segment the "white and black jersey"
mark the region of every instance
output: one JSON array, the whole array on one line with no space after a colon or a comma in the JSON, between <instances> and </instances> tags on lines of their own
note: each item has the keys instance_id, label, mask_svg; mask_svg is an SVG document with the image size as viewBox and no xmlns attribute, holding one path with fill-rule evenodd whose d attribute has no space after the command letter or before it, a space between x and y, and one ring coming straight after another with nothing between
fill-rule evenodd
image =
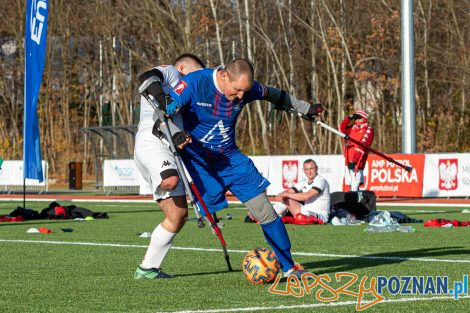
<instances>
[{"instance_id":1,"label":"white and black jersey","mask_svg":"<svg viewBox=\"0 0 470 313\"><path fill-rule=\"evenodd\" d=\"M135 140L134 156L134 160L139 170L153 192L154 200L164 199L173 196L185 195L184 187L181 181L175 190L169 191L164 190L160 188L162 180L175 173L177 169L173 154L169 148L168 142L163 138L158 138L152 133L154 125L157 119L157 115L152 106L148 104L145 98L141 96L140 119ZM180 72L174 67L170 65L164 65L155 67L163 74L162 88L166 94L178 83L181 78ZM177 114L172 117L173 122L177 128L183 129L181 114Z\"/></svg>"},{"instance_id":2,"label":"white and black jersey","mask_svg":"<svg viewBox=\"0 0 470 313\"><path fill-rule=\"evenodd\" d=\"M301 213L307 216L313 215L321 219L325 222L327 222L329 217L330 209L330 191L329 184L326 179L318 175L317 175L310 184L307 179L306 179L295 184L291 188L297 193L302 193L307 192L312 189L316 189L319 193L318 195L306 200L303 204L301 209Z\"/></svg>"},{"instance_id":3,"label":"white and black jersey","mask_svg":"<svg viewBox=\"0 0 470 313\"><path fill-rule=\"evenodd\" d=\"M140 118L138 128L138 132L145 132L149 129L149 134L152 135L152 130L155 123L157 119L157 115L154 110L152 106L147 103L146 99L142 95L141 99L140 114ZM174 66L170 65L161 65L154 68L157 69L162 73L164 78L161 86L163 90L167 95L174 88L181 78L181 74ZM177 114L171 118L174 120L178 117L178 124L181 120L182 123L181 115L182 114ZM181 125L182 130L182 124Z\"/></svg>"}]
</instances>

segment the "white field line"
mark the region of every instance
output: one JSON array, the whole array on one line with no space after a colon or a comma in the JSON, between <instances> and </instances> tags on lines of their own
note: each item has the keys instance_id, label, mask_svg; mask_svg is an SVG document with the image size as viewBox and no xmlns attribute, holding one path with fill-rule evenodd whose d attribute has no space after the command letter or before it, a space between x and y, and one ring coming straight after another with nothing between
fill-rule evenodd
<instances>
[{"instance_id":1,"label":"white field line","mask_svg":"<svg viewBox=\"0 0 470 313\"><path fill-rule=\"evenodd\" d=\"M319 303L310 304L296 305L285 305L269 307L254 307L234 308L218 309L196 310L171 311L163 312L155 312L158 313L211 313L234 312L251 312L255 311L276 310L292 310L307 309L321 307L331 307L351 305L356 305L358 301L345 301L341 302ZM376 304L378 305L385 303L414 302L419 301L444 300L454 300L452 296L439 296L437 297L424 297L404 298L390 299L382 301ZM466 299L470 298L468 294L467 296L459 296L459 300L455 300L453 301L458 301L461 299ZM371 302L363 301L360 305L364 305Z\"/></svg>"},{"instance_id":2,"label":"white field line","mask_svg":"<svg viewBox=\"0 0 470 313\"><path fill-rule=\"evenodd\" d=\"M470 202L469 204L455 203L401 203L383 202L379 202L378 204L377 202L377 207L381 208L384 207L424 207L422 208L429 207L470 207Z\"/></svg>"},{"instance_id":3,"label":"white field line","mask_svg":"<svg viewBox=\"0 0 470 313\"><path fill-rule=\"evenodd\" d=\"M99 203L103 202L104 203L155 203L155 200L135 199L66 199L44 198L27 198L25 202L54 202L52 201L61 202L59 201L68 202L82 202ZM0 201L21 202L24 200L21 198L4 198L0 197Z\"/></svg>"},{"instance_id":4,"label":"white field line","mask_svg":"<svg viewBox=\"0 0 470 313\"><path fill-rule=\"evenodd\" d=\"M436 213L448 213L452 211L444 210L408 210L404 209L406 210L400 210L401 213L429 213L427 214ZM454 213L458 213L460 212L456 212Z\"/></svg>"},{"instance_id":5,"label":"white field line","mask_svg":"<svg viewBox=\"0 0 470 313\"><path fill-rule=\"evenodd\" d=\"M304 252L292 252L292 255L303 256L329 257L332 258L352 258L365 259L380 260L405 261L432 262L455 263L470 263L470 260L450 259L423 258L417 257L401 257L379 256L381 255L373 256L347 255L337 254ZM78 242L56 241L32 240L20 240L0 239L0 242L11 243L30 243L45 244L68 245L97 246L125 248L147 248L147 245L122 244L108 243ZM187 247L181 247L173 246L172 249L178 250L212 252L222 252L222 249ZM226 251L233 253L239 253L244 254L248 252L248 250L233 250L229 249Z\"/></svg>"},{"instance_id":6,"label":"white field line","mask_svg":"<svg viewBox=\"0 0 470 313\"><path fill-rule=\"evenodd\" d=\"M106 203L155 203L155 200L135 199L73 199L66 199L44 198L26 198L27 202L49 202L56 201L79 202L84 202L97 203L101 202ZM384 207L449 207L453 207L457 208L462 207L466 208L470 207L470 203L466 204L458 203L405 203L383 202L377 203L377 207L381 208ZM22 198L18 198L0 197L0 201L22 202L24 200ZM241 201L228 201L228 203L233 204L241 204Z\"/></svg>"}]
</instances>

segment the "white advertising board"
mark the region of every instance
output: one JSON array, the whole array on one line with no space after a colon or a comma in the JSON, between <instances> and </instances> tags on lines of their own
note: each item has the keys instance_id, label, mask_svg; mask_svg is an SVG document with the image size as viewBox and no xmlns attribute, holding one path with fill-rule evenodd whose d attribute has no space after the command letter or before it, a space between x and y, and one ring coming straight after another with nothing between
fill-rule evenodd
<instances>
[{"instance_id":1,"label":"white advertising board","mask_svg":"<svg viewBox=\"0 0 470 313\"><path fill-rule=\"evenodd\" d=\"M446 154L407 155L408 158L419 159L413 166L421 169L415 173L418 180L417 185L421 186L422 180L422 197L470 197L470 153L450 153ZM291 186L296 182L305 178L302 168L304 160L311 158L319 164L319 174L329 182L331 192L341 191L344 178L344 157L340 155L302 155L292 156L285 155L281 156L254 156L250 157L257 168L271 183L267 190L268 195L274 195ZM145 195L152 193L148 185L143 178L132 160L107 160L104 164L104 186L140 186L140 194ZM7 179L11 185L14 179L16 184L22 184L22 172L17 169L10 175L10 166L6 160L0 173L0 185L4 185ZM371 190L373 187L370 181L366 179L368 182L365 188ZM421 196L421 189L417 189L415 196ZM368 177L370 166L365 171L366 178ZM386 167L377 167L382 171L386 171ZM374 161L377 157L371 156L370 161ZM22 166L22 161L15 161L20 163L16 166Z\"/></svg>"},{"instance_id":2,"label":"white advertising board","mask_svg":"<svg viewBox=\"0 0 470 313\"><path fill-rule=\"evenodd\" d=\"M307 159L313 159L317 164L319 168L319 175L323 176L328 182L330 186L330 192L342 191L342 185L344 174L343 168L344 160L343 155L300 155L296 156L269 156L265 163L269 164L269 174L267 178L271 183L267 191L268 195L275 195L290 187L297 182L306 178L303 172L303 162Z\"/></svg>"},{"instance_id":3,"label":"white advertising board","mask_svg":"<svg viewBox=\"0 0 470 313\"><path fill-rule=\"evenodd\" d=\"M0 170L0 186L23 186L23 160L7 160L4 161ZM42 167L44 179L40 184L38 180L30 179L26 179L25 183L27 187L28 186L47 186L48 170L48 164L46 161L42 161Z\"/></svg>"},{"instance_id":4,"label":"white advertising board","mask_svg":"<svg viewBox=\"0 0 470 313\"><path fill-rule=\"evenodd\" d=\"M140 180L144 180L143 179L134 161L130 159L125 160L105 160L103 166L103 187L130 186L140 186Z\"/></svg>"},{"instance_id":5,"label":"white advertising board","mask_svg":"<svg viewBox=\"0 0 470 313\"><path fill-rule=\"evenodd\" d=\"M470 196L470 153L452 153L448 154L426 154L425 163L423 182L423 197L451 197Z\"/></svg>"},{"instance_id":6,"label":"white advertising board","mask_svg":"<svg viewBox=\"0 0 470 313\"><path fill-rule=\"evenodd\" d=\"M265 178L269 179L269 156L249 156L249 157L253 162L255 166L258 170Z\"/></svg>"}]
</instances>

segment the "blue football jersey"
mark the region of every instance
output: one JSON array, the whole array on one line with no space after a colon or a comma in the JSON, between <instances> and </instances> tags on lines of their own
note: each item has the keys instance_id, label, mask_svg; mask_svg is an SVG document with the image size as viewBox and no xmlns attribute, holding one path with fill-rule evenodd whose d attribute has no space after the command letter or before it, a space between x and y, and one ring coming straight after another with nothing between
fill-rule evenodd
<instances>
[{"instance_id":1,"label":"blue football jersey","mask_svg":"<svg viewBox=\"0 0 470 313\"><path fill-rule=\"evenodd\" d=\"M215 76L217 69L206 68L191 73L185 76L175 87L170 93L171 97L183 105L182 112L185 130L189 132L193 139L193 144L187 146L187 152L193 152L206 161L217 161L217 159L227 157L239 151L235 141L235 127L238 115L247 103L263 98L267 92L265 86L255 80L251 90L247 91L242 99L233 101L228 100L220 90L215 86Z\"/></svg>"}]
</instances>

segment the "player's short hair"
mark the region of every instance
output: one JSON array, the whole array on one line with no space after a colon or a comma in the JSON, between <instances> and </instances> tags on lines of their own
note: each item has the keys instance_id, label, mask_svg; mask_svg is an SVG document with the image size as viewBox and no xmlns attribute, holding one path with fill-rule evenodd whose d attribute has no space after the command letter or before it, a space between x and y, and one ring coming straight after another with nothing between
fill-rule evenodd
<instances>
[{"instance_id":1,"label":"player's short hair","mask_svg":"<svg viewBox=\"0 0 470 313\"><path fill-rule=\"evenodd\" d=\"M239 76L243 74L247 75L250 81L253 81L254 77L254 70L252 65L248 60L239 58L231 61L227 63L224 67L224 69L228 74L231 81L236 80Z\"/></svg>"},{"instance_id":2,"label":"player's short hair","mask_svg":"<svg viewBox=\"0 0 470 313\"><path fill-rule=\"evenodd\" d=\"M312 163L316 166L314 167L318 167L316 163L313 159L308 159L303 162L304 165L308 163Z\"/></svg>"},{"instance_id":3,"label":"player's short hair","mask_svg":"<svg viewBox=\"0 0 470 313\"><path fill-rule=\"evenodd\" d=\"M193 54L189 53L184 53L177 57L172 63L173 66L175 66L179 63L186 61L187 62L192 62L204 68L206 67L204 62L197 56Z\"/></svg>"}]
</instances>

